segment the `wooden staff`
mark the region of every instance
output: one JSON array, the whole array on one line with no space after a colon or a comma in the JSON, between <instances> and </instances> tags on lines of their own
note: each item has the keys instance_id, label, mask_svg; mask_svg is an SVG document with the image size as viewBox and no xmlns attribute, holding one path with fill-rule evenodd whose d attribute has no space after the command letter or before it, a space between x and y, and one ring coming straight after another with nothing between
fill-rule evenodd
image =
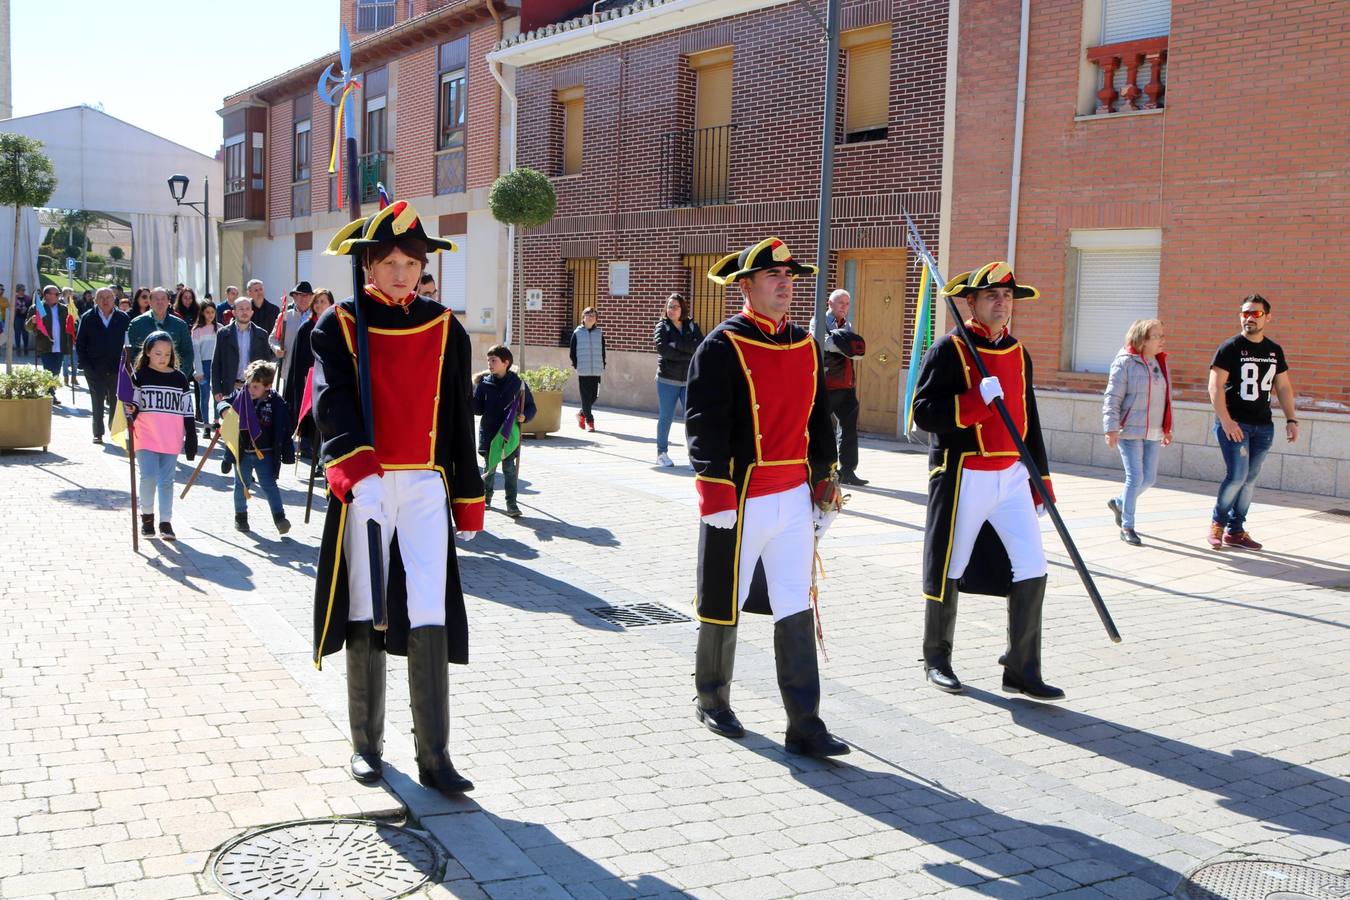
<instances>
[{"instance_id":1,"label":"wooden staff","mask_svg":"<svg viewBox=\"0 0 1350 900\"><path fill-rule=\"evenodd\" d=\"M184 499L197 478L204 465L220 438L220 430L217 428L208 446L200 458L191 476L180 494L180 499ZM245 490L247 494L246 485Z\"/></svg>"}]
</instances>

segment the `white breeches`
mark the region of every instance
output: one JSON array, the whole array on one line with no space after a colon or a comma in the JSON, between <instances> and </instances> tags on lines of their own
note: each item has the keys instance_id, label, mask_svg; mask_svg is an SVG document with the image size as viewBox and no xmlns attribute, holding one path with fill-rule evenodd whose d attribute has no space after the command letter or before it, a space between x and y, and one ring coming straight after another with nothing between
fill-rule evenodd
<instances>
[{"instance_id":1,"label":"white breeches","mask_svg":"<svg viewBox=\"0 0 1350 900\"><path fill-rule=\"evenodd\" d=\"M383 473L383 512L390 527L384 530L384 559L387 585L391 541L395 531L398 535L401 557L406 576L408 613L411 628L445 624L445 598L447 559L450 538L448 505L444 482L439 472L428 470L394 470ZM373 619L368 542L364 525L349 518L344 533L344 551L347 563L349 596L348 621L369 621Z\"/></svg>"},{"instance_id":2,"label":"white breeches","mask_svg":"<svg viewBox=\"0 0 1350 900\"><path fill-rule=\"evenodd\" d=\"M999 471L963 470L961 476L951 553L947 574L950 579L960 578L967 568L977 536L986 520L992 525L1008 553L1014 582L1037 578L1047 573L1047 564L1042 542L1038 518L1026 469L1020 461L1009 468Z\"/></svg>"},{"instance_id":3,"label":"white breeches","mask_svg":"<svg viewBox=\"0 0 1350 900\"><path fill-rule=\"evenodd\" d=\"M757 561L762 559L767 577L768 593L773 620L777 621L810 608L809 588L814 549L814 535L811 512L811 495L806 483L787 491L748 499L744 503L739 562L738 601L742 609L747 601Z\"/></svg>"}]
</instances>

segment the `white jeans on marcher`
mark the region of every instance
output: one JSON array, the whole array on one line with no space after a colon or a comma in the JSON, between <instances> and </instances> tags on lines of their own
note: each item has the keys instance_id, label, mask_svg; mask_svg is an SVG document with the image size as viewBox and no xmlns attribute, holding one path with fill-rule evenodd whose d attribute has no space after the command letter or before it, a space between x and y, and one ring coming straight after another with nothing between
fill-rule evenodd
<instances>
[{"instance_id":1,"label":"white jeans on marcher","mask_svg":"<svg viewBox=\"0 0 1350 900\"><path fill-rule=\"evenodd\" d=\"M947 575L948 579L958 579L965 573L977 536L986 520L992 525L1008 553L1014 582L1037 578L1047 573L1047 565L1041 538L1038 518L1026 468L1020 461L1006 469L999 471L963 470L961 479L951 553Z\"/></svg>"},{"instance_id":2,"label":"white jeans on marcher","mask_svg":"<svg viewBox=\"0 0 1350 900\"><path fill-rule=\"evenodd\" d=\"M743 608L747 600L757 561L763 559L773 620L777 622L810 608L809 588L814 549L814 535L811 512L811 494L807 485L803 484L790 490L745 500L741 533L738 594L739 606Z\"/></svg>"},{"instance_id":3,"label":"white jeans on marcher","mask_svg":"<svg viewBox=\"0 0 1350 900\"><path fill-rule=\"evenodd\" d=\"M408 614L411 628L445 624L445 599L447 556L450 540L448 502L443 479L438 472L430 470L394 470L385 472L383 478L384 495L383 510L389 526L383 535L386 585L388 577L390 543L394 533L398 534L401 556L406 576ZM349 596L348 621L369 621L373 619L368 541L363 523L349 518L344 535L344 552L347 560Z\"/></svg>"}]
</instances>

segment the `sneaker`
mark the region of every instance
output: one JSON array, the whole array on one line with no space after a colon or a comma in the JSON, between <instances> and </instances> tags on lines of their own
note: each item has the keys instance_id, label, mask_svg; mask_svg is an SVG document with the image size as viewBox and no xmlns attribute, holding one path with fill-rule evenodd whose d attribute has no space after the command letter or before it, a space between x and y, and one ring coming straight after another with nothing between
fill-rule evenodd
<instances>
[{"instance_id":1,"label":"sneaker","mask_svg":"<svg viewBox=\"0 0 1350 900\"><path fill-rule=\"evenodd\" d=\"M169 521L161 521L159 525L159 532L161 539L168 541L172 541L176 540L176 536Z\"/></svg>"},{"instance_id":2,"label":"sneaker","mask_svg":"<svg viewBox=\"0 0 1350 900\"><path fill-rule=\"evenodd\" d=\"M236 513L235 518L235 527L238 532L249 532L249 525L247 513Z\"/></svg>"},{"instance_id":3,"label":"sneaker","mask_svg":"<svg viewBox=\"0 0 1350 900\"><path fill-rule=\"evenodd\" d=\"M274 524L279 535L284 535L288 533L292 525L284 515L278 517L274 517Z\"/></svg>"},{"instance_id":4,"label":"sneaker","mask_svg":"<svg viewBox=\"0 0 1350 900\"><path fill-rule=\"evenodd\" d=\"M505 512L510 518L518 518L523 514L514 501L507 501Z\"/></svg>"},{"instance_id":5,"label":"sneaker","mask_svg":"<svg viewBox=\"0 0 1350 900\"><path fill-rule=\"evenodd\" d=\"M1208 542L1212 549L1221 549L1224 544L1223 526L1219 523L1211 522L1207 536Z\"/></svg>"},{"instance_id":6,"label":"sneaker","mask_svg":"<svg viewBox=\"0 0 1350 900\"><path fill-rule=\"evenodd\" d=\"M1142 542L1136 532L1133 528L1122 528L1120 532L1120 537L1122 541L1135 546L1141 546Z\"/></svg>"},{"instance_id":7,"label":"sneaker","mask_svg":"<svg viewBox=\"0 0 1350 900\"><path fill-rule=\"evenodd\" d=\"M660 467L673 467L674 463L668 453L663 452L657 454L657 461Z\"/></svg>"},{"instance_id":8,"label":"sneaker","mask_svg":"<svg viewBox=\"0 0 1350 900\"><path fill-rule=\"evenodd\" d=\"M154 524L154 518L153 514L142 514L141 518L140 535L150 537L155 535Z\"/></svg>"},{"instance_id":9,"label":"sneaker","mask_svg":"<svg viewBox=\"0 0 1350 900\"><path fill-rule=\"evenodd\" d=\"M1223 544L1227 546L1256 551L1262 550L1263 545L1253 539L1250 534L1244 531L1238 532L1229 532L1223 535Z\"/></svg>"},{"instance_id":10,"label":"sneaker","mask_svg":"<svg viewBox=\"0 0 1350 900\"><path fill-rule=\"evenodd\" d=\"M93 439L93 444L98 445L102 445L104 442L102 436L95 436Z\"/></svg>"},{"instance_id":11,"label":"sneaker","mask_svg":"<svg viewBox=\"0 0 1350 900\"><path fill-rule=\"evenodd\" d=\"M1113 514L1116 526L1122 529L1122 508L1117 498L1110 498L1106 504Z\"/></svg>"},{"instance_id":12,"label":"sneaker","mask_svg":"<svg viewBox=\"0 0 1350 900\"><path fill-rule=\"evenodd\" d=\"M582 431L586 430L586 419L582 413L577 413L577 422L578 426Z\"/></svg>"},{"instance_id":13,"label":"sneaker","mask_svg":"<svg viewBox=\"0 0 1350 900\"><path fill-rule=\"evenodd\" d=\"M592 433L596 431L594 420L587 420L586 427L588 431Z\"/></svg>"}]
</instances>

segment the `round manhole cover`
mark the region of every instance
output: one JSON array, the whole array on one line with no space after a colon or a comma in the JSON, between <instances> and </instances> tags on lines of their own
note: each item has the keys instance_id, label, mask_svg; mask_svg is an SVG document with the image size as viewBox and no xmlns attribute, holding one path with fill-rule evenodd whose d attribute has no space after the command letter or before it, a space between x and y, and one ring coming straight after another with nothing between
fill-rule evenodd
<instances>
[{"instance_id":1,"label":"round manhole cover","mask_svg":"<svg viewBox=\"0 0 1350 900\"><path fill-rule=\"evenodd\" d=\"M251 832L226 844L215 858L211 872L222 891L234 898L282 900L357 898L364 900L401 897L423 885L437 873L439 858L435 846L417 833L384 823L352 818L286 823Z\"/></svg>"},{"instance_id":2,"label":"round manhole cover","mask_svg":"<svg viewBox=\"0 0 1350 900\"><path fill-rule=\"evenodd\" d=\"M1350 896L1350 874L1331 872L1306 865L1281 861L1244 859L1216 862L1201 866L1183 880L1176 893L1181 900L1339 900Z\"/></svg>"}]
</instances>

